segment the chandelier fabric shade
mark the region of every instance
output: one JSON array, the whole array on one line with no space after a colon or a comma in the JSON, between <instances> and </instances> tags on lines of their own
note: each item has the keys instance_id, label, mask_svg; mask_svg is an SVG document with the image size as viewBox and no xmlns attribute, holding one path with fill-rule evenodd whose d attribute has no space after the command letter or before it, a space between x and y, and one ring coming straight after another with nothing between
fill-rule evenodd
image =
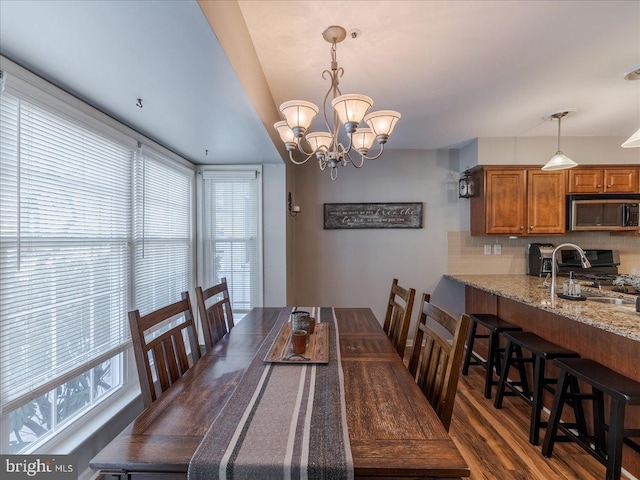
<instances>
[{"instance_id":1,"label":"chandelier fabric shade","mask_svg":"<svg viewBox=\"0 0 640 480\"><path fill-rule=\"evenodd\" d=\"M374 102L370 97L360 94L342 94L339 88L339 79L344 73L344 69L338 66L336 58L336 45L346 38L346 30L339 26L330 26L323 33L323 38L331 44L331 70L325 70L321 76L330 78L331 84L324 98L323 113L327 131L306 133L319 111L318 107L311 102L296 100L284 102L279 109L285 120L273 124L285 146L293 164L302 165L315 155L321 171L329 167L332 181L337 178L338 166L345 166L350 163L357 168L362 168L365 160L373 160L381 156L384 150L384 146L401 116L398 112L390 110L370 112ZM344 126L348 141L344 144L339 140L340 125ZM370 149L376 141L381 150L374 156L368 155ZM293 153L297 150L307 157L301 160L296 160ZM331 95L332 112L327 113L327 101ZM350 158L354 150L360 156L359 160ZM359 128L363 120L369 128Z\"/></svg>"}]
</instances>

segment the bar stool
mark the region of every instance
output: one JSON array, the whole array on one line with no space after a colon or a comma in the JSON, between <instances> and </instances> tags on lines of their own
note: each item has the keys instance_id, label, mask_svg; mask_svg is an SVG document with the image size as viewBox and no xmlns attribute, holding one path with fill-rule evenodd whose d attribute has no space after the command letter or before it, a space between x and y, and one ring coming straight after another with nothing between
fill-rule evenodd
<instances>
[{"instance_id":1,"label":"bar stool","mask_svg":"<svg viewBox=\"0 0 640 480\"><path fill-rule=\"evenodd\" d=\"M579 358L580 354L559 346L531 332L522 331L504 332L503 336L506 342L505 349L505 359L497 389L494 407L501 409L504 396L519 396L529 403L532 407L530 419L529 442L534 445L538 445L540 427L546 426L547 422L541 422L541 414L543 406L543 391L556 392L552 385L557 383L557 377L545 377L545 371L546 361L558 358ZM582 432L586 432L586 424L580 404L578 411L574 411L577 420L575 425L566 424L565 427L578 427ZM533 364L533 392L529 388L525 366L528 362ZM520 377L519 381L509 380L508 376L511 366L517 367ZM523 349L532 355L526 358L523 354Z\"/></svg>"},{"instance_id":2,"label":"bar stool","mask_svg":"<svg viewBox=\"0 0 640 480\"><path fill-rule=\"evenodd\" d=\"M501 370L501 356L505 349L500 346L499 335L507 331L520 331L523 329L504 320L493 314L470 314L471 324L471 331L470 333L462 371L463 375L468 375L468 370L470 365L482 365L486 370L484 394L485 398L491 398L491 390L493 385L497 385L498 381L493 381L493 370L499 377ZM476 338L488 338L488 349L487 360L483 361L473 350L474 343ZM478 325L488 330L488 334L478 334L477 329Z\"/></svg>"},{"instance_id":3,"label":"bar stool","mask_svg":"<svg viewBox=\"0 0 640 480\"><path fill-rule=\"evenodd\" d=\"M576 442L606 466L606 480L617 480L621 478L622 446L625 444L640 453L640 445L628 437L640 437L640 429L627 429L624 425L626 405L640 405L640 383L616 372L593 360L580 358L578 359L557 359L553 362L560 370L559 378L546 434L543 442L542 453L546 458L551 456L555 442L561 438L557 434L564 405L570 397L579 402L590 400L594 402L593 406L594 436L576 435L571 432L565 432L570 439ZM591 386L592 394L580 393L577 384L577 380L583 381ZM608 395L611 401L610 405L609 422L605 422L604 394ZM608 430L608 441L604 436Z\"/></svg>"}]
</instances>

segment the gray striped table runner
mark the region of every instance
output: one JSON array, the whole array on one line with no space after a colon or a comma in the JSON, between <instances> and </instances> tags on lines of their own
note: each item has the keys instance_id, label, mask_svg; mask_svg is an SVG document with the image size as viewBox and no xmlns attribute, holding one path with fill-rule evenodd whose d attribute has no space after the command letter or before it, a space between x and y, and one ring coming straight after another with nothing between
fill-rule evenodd
<instances>
[{"instance_id":1,"label":"gray striped table runner","mask_svg":"<svg viewBox=\"0 0 640 480\"><path fill-rule=\"evenodd\" d=\"M283 310L230 399L211 426L191 460L187 480L224 479L232 480L255 479L276 480L353 479L353 465L349 442L344 401L343 373L341 368L337 325L333 308L297 308L309 311L317 320L329 323L329 364L271 364L263 361L281 327L289 318L290 309Z\"/></svg>"}]
</instances>

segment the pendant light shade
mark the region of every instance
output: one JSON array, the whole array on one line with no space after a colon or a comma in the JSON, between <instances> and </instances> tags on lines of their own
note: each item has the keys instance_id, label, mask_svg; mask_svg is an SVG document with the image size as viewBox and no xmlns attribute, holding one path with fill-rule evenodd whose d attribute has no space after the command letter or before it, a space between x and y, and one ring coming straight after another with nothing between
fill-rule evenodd
<instances>
[{"instance_id":1,"label":"pendant light shade","mask_svg":"<svg viewBox=\"0 0 640 480\"><path fill-rule=\"evenodd\" d=\"M640 147L640 129L639 129L630 137L624 142L621 146L625 148L629 148Z\"/></svg>"},{"instance_id":2,"label":"pendant light shade","mask_svg":"<svg viewBox=\"0 0 640 480\"><path fill-rule=\"evenodd\" d=\"M575 109L570 110L565 110L551 113L544 116L543 119L558 119L558 146L556 154L542 167L542 170L547 170L551 171L556 170L562 170L572 168L579 165L562 152L560 148L561 126L561 119L570 113L575 113Z\"/></svg>"},{"instance_id":3,"label":"pendant light shade","mask_svg":"<svg viewBox=\"0 0 640 480\"><path fill-rule=\"evenodd\" d=\"M578 164L565 155L563 152L559 151L542 167L542 170L559 170L568 169L577 166Z\"/></svg>"},{"instance_id":4,"label":"pendant light shade","mask_svg":"<svg viewBox=\"0 0 640 480\"><path fill-rule=\"evenodd\" d=\"M640 64L632 66L623 73L623 78L626 80L640 80ZM621 145L624 148L629 148L640 147L640 129L639 129Z\"/></svg>"}]
</instances>

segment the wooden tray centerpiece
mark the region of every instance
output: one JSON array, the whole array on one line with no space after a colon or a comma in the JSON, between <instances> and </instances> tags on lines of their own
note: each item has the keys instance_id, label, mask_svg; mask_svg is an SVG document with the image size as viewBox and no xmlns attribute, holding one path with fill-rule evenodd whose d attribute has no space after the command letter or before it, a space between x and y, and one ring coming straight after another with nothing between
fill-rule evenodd
<instances>
[{"instance_id":1,"label":"wooden tray centerpiece","mask_svg":"<svg viewBox=\"0 0 640 480\"><path fill-rule=\"evenodd\" d=\"M329 363L329 324L316 322L314 332L309 335L308 341L305 353L300 355L293 354L291 343L291 322L286 322L281 328L279 333L264 359L264 361L274 363Z\"/></svg>"}]
</instances>

